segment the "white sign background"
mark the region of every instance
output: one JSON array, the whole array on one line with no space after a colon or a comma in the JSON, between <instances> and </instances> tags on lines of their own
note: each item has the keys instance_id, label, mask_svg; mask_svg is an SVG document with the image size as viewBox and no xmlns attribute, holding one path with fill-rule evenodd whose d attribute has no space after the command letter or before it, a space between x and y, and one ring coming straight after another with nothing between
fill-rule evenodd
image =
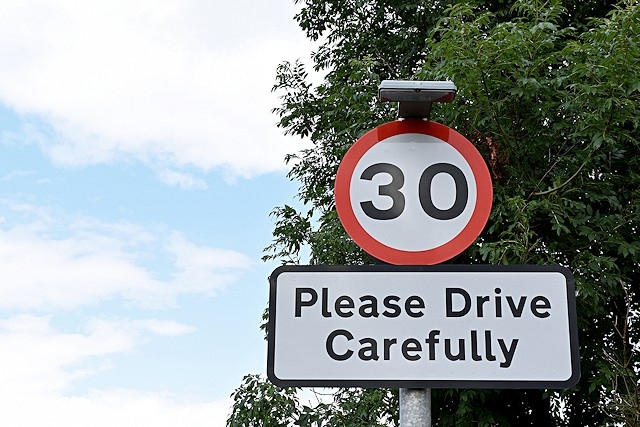
<instances>
[{"instance_id":1,"label":"white sign background","mask_svg":"<svg viewBox=\"0 0 640 427\"><path fill-rule=\"evenodd\" d=\"M357 163L351 181L350 190L354 214L364 229L374 238L395 249L406 251L422 251L436 248L445 244L462 231L468 223L476 206L476 185L472 170L462 155L448 143L430 135L410 133L390 137L371 147ZM462 171L466 179L469 195L464 211L456 218L444 221L430 217L420 206L418 192L420 176L426 168L437 163L453 164ZM359 202L371 200L378 209L390 209L392 202L391 197L378 194L379 186L390 183L391 177L385 173L377 174L371 181L360 178L366 168L377 163L390 163L400 168L404 175L404 183L401 192L406 195L404 199L406 204L402 214L397 218L384 221L384 228L381 222L366 215ZM450 175L442 173L435 175L431 188L431 195L434 205L441 210L449 209L454 204L456 195L455 183Z\"/></svg>"},{"instance_id":2,"label":"white sign background","mask_svg":"<svg viewBox=\"0 0 640 427\"><path fill-rule=\"evenodd\" d=\"M449 386L458 382L469 387L491 383L506 387L539 388L540 382L546 383L545 388L558 388L577 381L579 374L577 370L577 339L572 332L572 277L570 287L568 281L569 272L557 267L543 269L536 267L531 271L500 270L492 271L411 271L411 267L404 267L404 271L389 271L391 266L385 266L387 271L305 271L288 268L274 272L270 305L269 373L273 382L291 385L354 385L367 386L370 381L380 384L428 383L430 387ZM358 315L359 298L365 295L375 296L379 303L379 312L385 311L382 302L386 296L393 295L400 297L401 314L397 317L364 318ZM445 288L462 288L471 296L471 309L467 315L460 317L446 317ZM295 316L296 288L313 288L319 297L315 305L301 307L300 317ZM350 349L355 353L347 360L333 360L327 352L327 337L335 330L347 330L355 337L350 341L340 335L332 342L335 352L342 355ZM374 338L378 343L379 360L361 360L358 356L361 338ZM354 315L347 318L337 316L334 309L335 298L348 294L355 302ZM413 295L419 296L425 303L424 316L416 318L410 317L403 309L404 300ZM415 338L421 343L422 352L411 352L421 356L419 360L407 360L401 353L401 343L407 338ZM453 353L457 353L459 339L465 339L466 360L450 361L444 354L444 338L450 339ZM550 308L537 311L551 314L546 318L536 317L531 310L531 300L540 294L550 301ZM509 367L499 367L505 359L497 339L509 347L513 339L518 339ZM435 360L429 360L428 346L425 342L430 330L439 330L439 342L435 348ZM521 317L513 317L506 296L511 296L516 306L523 295L527 297ZM470 330L477 331L478 353L483 360L471 361ZM495 362L485 359L485 331L491 331L491 351L496 357ZM389 360L382 360L384 338L395 338L398 344L390 347ZM325 318L322 313L322 287L328 290L328 309L333 315ZM491 298L484 304L483 317L477 317L476 298L483 295ZM501 297L502 317L495 317L495 296ZM457 310L462 306L463 298L455 293L452 306ZM470 266L455 266L465 270Z\"/></svg>"}]
</instances>

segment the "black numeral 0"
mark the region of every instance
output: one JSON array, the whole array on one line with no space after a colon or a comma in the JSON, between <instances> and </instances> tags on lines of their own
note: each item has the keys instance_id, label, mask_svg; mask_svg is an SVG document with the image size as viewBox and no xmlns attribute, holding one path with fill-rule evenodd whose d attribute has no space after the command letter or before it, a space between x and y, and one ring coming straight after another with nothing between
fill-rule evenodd
<instances>
[{"instance_id":1,"label":"black numeral 0","mask_svg":"<svg viewBox=\"0 0 640 427\"><path fill-rule=\"evenodd\" d=\"M418 197L423 210L430 217L440 220L448 220L453 219L461 215L467 205L468 195L468 184L464 173L455 165L444 163L436 163L425 169L420 178L418 188ZM382 220L394 219L401 215L405 207L405 197L401 190L404 184L404 175L398 166L387 163L376 163L366 168L361 175L360 179L372 180L374 176L380 173L387 173L392 177L391 183L379 186L378 194L391 197L393 203L389 209L382 210L375 207L372 201L360 202L361 207L366 215L373 219ZM455 185L455 202L449 209L443 210L436 207L433 202L431 192L432 182L435 176L440 173L445 173L453 178Z\"/></svg>"},{"instance_id":2,"label":"black numeral 0","mask_svg":"<svg viewBox=\"0 0 640 427\"><path fill-rule=\"evenodd\" d=\"M419 193L419 199L424 212L431 217L440 220L449 220L458 217L464 210L466 206L468 198L468 187L465 175L459 168L451 164L441 163L430 165L421 176L418 189ZM431 195L431 189L433 178L440 173L445 173L451 176L454 180L456 189L455 196L455 201L451 208L444 210L438 209L433 203Z\"/></svg>"}]
</instances>

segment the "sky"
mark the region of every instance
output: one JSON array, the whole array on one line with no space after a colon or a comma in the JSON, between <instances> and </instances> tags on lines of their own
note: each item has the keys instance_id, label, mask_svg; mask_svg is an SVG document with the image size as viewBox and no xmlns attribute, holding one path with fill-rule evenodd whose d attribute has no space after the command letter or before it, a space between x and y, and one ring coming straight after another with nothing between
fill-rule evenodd
<instances>
[{"instance_id":1,"label":"sky","mask_svg":"<svg viewBox=\"0 0 640 427\"><path fill-rule=\"evenodd\" d=\"M306 142L283 135L271 110L279 103L271 90L279 62L307 58L312 48L295 24L293 0L93 0L0 0L0 420L4 426L224 426L231 403L230 395L247 373L264 373L266 366L266 346L259 328L261 314L267 303L267 278L277 264L261 262L262 249L270 243L273 223L268 213L277 205L295 204L296 185L286 178L285 154L298 151Z\"/></svg>"}]
</instances>

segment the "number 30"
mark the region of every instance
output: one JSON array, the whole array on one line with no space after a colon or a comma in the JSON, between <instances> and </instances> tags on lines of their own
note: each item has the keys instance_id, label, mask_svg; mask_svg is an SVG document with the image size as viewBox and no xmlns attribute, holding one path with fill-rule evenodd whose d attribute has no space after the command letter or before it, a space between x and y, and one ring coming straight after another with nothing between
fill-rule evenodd
<instances>
[{"instance_id":1,"label":"number 30","mask_svg":"<svg viewBox=\"0 0 640 427\"><path fill-rule=\"evenodd\" d=\"M437 163L426 168L419 179L418 190L418 197L423 210L430 217L440 220L451 220L461 215L467 205L468 195L468 185L464 173L454 165L446 163ZM400 191L404 185L404 175L399 167L389 163L376 163L366 168L359 178L371 181L374 176L380 173L386 173L392 177L390 184L380 185L378 189L378 194L392 198L392 206L388 209L377 209L372 201L365 201L360 203L364 213L372 219L381 220L388 220L396 218L403 213L405 206L405 195ZM433 178L440 173L445 173L453 178L455 185L455 201L450 208L442 210L434 205L431 192Z\"/></svg>"}]
</instances>

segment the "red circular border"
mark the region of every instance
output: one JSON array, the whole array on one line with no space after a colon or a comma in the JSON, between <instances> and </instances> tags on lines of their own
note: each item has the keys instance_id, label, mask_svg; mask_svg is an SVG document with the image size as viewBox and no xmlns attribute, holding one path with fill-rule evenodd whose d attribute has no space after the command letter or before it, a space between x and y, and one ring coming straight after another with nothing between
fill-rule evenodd
<instances>
[{"instance_id":1,"label":"red circular border","mask_svg":"<svg viewBox=\"0 0 640 427\"><path fill-rule=\"evenodd\" d=\"M474 146L462 135L449 127L433 122L421 120L403 120L384 124L375 128L359 138L347 152L339 166L335 182L335 198L338 215L347 233L361 248L374 257L387 263L399 265L434 265L450 259L462 252L472 244L482 231L488 219L492 207L493 189L489 171L483 158ZM357 163L370 148L389 137L407 133L413 133L429 135L448 143L464 157L471 169L476 181L476 205L469 221L462 231L446 243L436 248L420 251L406 251L392 248L376 240L364 229L355 216L351 202L350 191L350 182Z\"/></svg>"}]
</instances>

